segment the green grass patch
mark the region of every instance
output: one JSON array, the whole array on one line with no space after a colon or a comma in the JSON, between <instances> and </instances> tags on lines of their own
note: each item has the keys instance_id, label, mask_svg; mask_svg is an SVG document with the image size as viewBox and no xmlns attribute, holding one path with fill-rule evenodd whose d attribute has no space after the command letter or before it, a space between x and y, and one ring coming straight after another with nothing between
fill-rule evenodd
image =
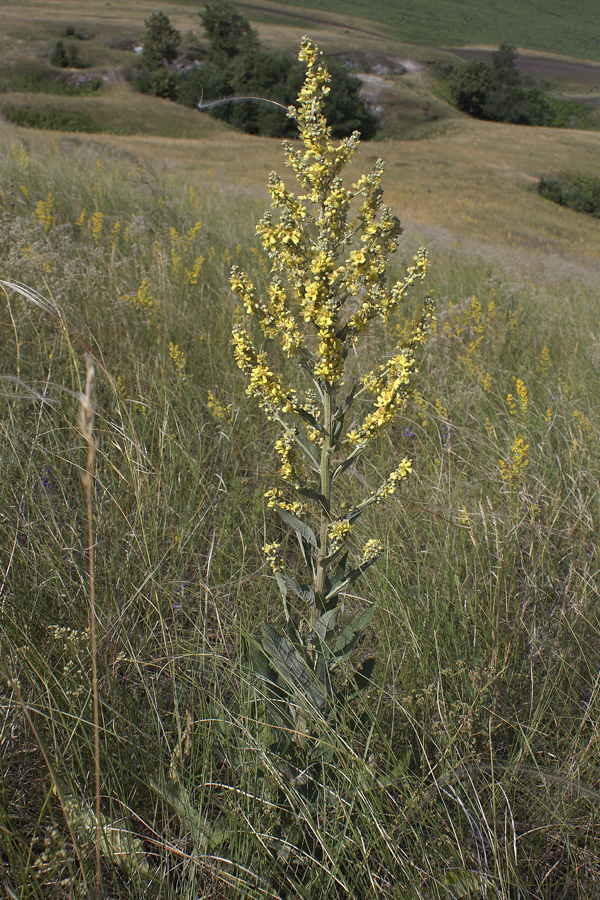
<instances>
[{"instance_id":1,"label":"green grass patch","mask_svg":"<svg viewBox=\"0 0 600 900\"><path fill-rule=\"evenodd\" d=\"M10 65L0 70L0 93L13 92L56 94L72 96L80 96L94 94L101 90L102 83L99 77L87 77L74 81L70 75L53 69L37 61L31 61L27 60Z\"/></svg>"},{"instance_id":2,"label":"green grass patch","mask_svg":"<svg viewBox=\"0 0 600 900\"><path fill-rule=\"evenodd\" d=\"M57 108L37 109L18 107L6 104L2 108L2 113L9 122L25 127L56 131L94 133L98 133L104 130L88 114L74 110Z\"/></svg>"}]
</instances>

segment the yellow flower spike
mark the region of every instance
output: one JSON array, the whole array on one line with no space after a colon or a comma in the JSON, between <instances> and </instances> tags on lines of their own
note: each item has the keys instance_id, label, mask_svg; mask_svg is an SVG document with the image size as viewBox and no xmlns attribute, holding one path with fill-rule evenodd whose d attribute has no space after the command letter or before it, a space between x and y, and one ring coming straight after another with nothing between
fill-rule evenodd
<instances>
[{"instance_id":1,"label":"yellow flower spike","mask_svg":"<svg viewBox=\"0 0 600 900\"><path fill-rule=\"evenodd\" d=\"M269 420L276 420L284 430L275 445L282 485L265 492L265 504L281 513L283 521L297 533L304 560L310 572L306 587L293 574L280 576L284 562L276 545L267 544L264 549L282 594L287 617L298 620L303 600L311 608L296 630L305 657L317 672L318 652L313 638L318 618L336 602L332 566L346 566L342 545L352 538L352 524L363 510L393 494L412 471L412 461L404 458L381 486L356 506L345 504L338 479L370 442L381 435L408 402L417 370L417 350L434 322L432 300L426 299L418 319L398 334L398 342L388 361L368 372L363 381L345 368L349 352L357 349L361 336L377 317L386 322L404 300L409 290L424 279L428 261L424 250L418 251L400 282L387 287L388 256L397 250L402 226L383 201L383 161L377 160L371 172L359 177L348 189L339 175L359 146L358 132L335 144L323 111L331 80L317 46L303 37L299 58L306 64L306 77L295 106L287 112L298 128L299 143L284 142L285 158L299 186L293 194L278 173L269 174L270 207L256 225L266 279L254 280L234 266L231 271L231 288L240 300L240 312L233 330L234 357L245 377L247 395L256 399ZM274 343L296 361L294 388L288 387L270 355ZM375 560L384 548L373 539L363 547L361 565ZM287 590L294 584L302 586L292 606L287 603ZM364 404L357 422L359 403ZM286 544L286 563L291 550Z\"/></svg>"}]
</instances>

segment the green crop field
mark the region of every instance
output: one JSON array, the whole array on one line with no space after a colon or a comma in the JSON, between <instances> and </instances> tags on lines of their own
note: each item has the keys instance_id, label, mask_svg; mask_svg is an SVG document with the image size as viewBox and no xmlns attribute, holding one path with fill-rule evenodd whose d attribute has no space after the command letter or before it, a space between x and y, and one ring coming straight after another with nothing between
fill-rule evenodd
<instances>
[{"instance_id":1,"label":"green crop field","mask_svg":"<svg viewBox=\"0 0 600 900\"><path fill-rule=\"evenodd\" d=\"M245 135L198 111L133 91L127 76L148 15L161 8L190 41L204 42L196 2L0 2L0 108L52 130L0 122L0 895L15 900L146 900L322 900L579 900L596 897L600 878L600 408L600 220L539 196L538 179L568 173L597 179L598 131L515 126L471 119L449 106L427 62L451 60L446 44L515 41L552 66L566 54L595 59L593 5L552 17L544 3L536 29L514 14L520 33L507 32L492 6L468 16L469 3L426 6L429 37L413 13L378 3L295 7L263 0L241 5L268 47L298 51L303 32L357 67L382 128L339 170L344 186L367 192L348 204L356 226L331 250L346 207L340 184L320 182L336 151L286 160L279 140ZM553 84L560 93L595 99L597 64L570 59ZM69 25L87 36L76 45L88 68L56 73L48 61L53 47ZM378 279L387 254L387 283L415 282L387 318ZM384 158L383 199L405 228L399 237L378 196L378 158ZM278 171L288 189L318 201L290 199L269 172ZM362 433L365 445L352 466L342 462ZM431 297L436 317L416 320ZM471 23L461 39L459 9ZM302 487L318 471L316 488Z\"/></svg>"},{"instance_id":2,"label":"green crop field","mask_svg":"<svg viewBox=\"0 0 600 900\"><path fill-rule=\"evenodd\" d=\"M600 60L600 23L596 0L566 3L561 0L531 0L527 5L514 0L500 4L483 4L473 0L450 2L446 0L422 0L418 5L408 0L315 0L303 4L304 8L312 8L322 13L363 18L365 31L372 29L400 41L442 47L462 46L468 44L495 44L506 42L525 48L548 51L585 59ZM290 0L267 4L270 11L284 5L298 11L299 5ZM250 13L260 4L242 4Z\"/></svg>"}]
</instances>

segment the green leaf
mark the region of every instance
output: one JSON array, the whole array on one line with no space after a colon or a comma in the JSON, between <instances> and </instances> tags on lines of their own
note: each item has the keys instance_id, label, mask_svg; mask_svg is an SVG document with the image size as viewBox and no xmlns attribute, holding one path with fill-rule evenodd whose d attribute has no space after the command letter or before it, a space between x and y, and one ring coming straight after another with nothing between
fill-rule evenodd
<instances>
[{"instance_id":1,"label":"green leaf","mask_svg":"<svg viewBox=\"0 0 600 900\"><path fill-rule=\"evenodd\" d=\"M273 666L293 691L317 709L321 709L325 706L327 694L325 686L320 682L309 668L305 661L288 638L280 634L267 623L263 623L262 629L263 633L262 645Z\"/></svg>"},{"instance_id":2,"label":"green leaf","mask_svg":"<svg viewBox=\"0 0 600 900\"><path fill-rule=\"evenodd\" d=\"M300 585L292 576L284 575L285 582L288 588L301 599L303 599L309 606L314 607L315 603L315 595L313 590L307 585Z\"/></svg>"},{"instance_id":3,"label":"green leaf","mask_svg":"<svg viewBox=\"0 0 600 900\"><path fill-rule=\"evenodd\" d=\"M332 482L336 480L341 475L354 463L363 452L363 448L356 448L346 459L345 461L339 464L333 472L331 478Z\"/></svg>"},{"instance_id":4,"label":"green leaf","mask_svg":"<svg viewBox=\"0 0 600 900\"><path fill-rule=\"evenodd\" d=\"M312 577L314 575L315 561L311 546L297 531L296 533L296 537L298 541L302 554L305 563L308 571Z\"/></svg>"},{"instance_id":5,"label":"green leaf","mask_svg":"<svg viewBox=\"0 0 600 900\"><path fill-rule=\"evenodd\" d=\"M257 674L266 679L270 676L272 672L268 658L261 646L256 643L253 638L248 638L244 640L245 646L245 655L247 664L253 673Z\"/></svg>"},{"instance_id":6,"label":"green leaf","mask_svg":"<svg viewBox=\"0 0 600 900\"><path fill-rule=\"evenodd\" d=\"M309 441L307 437L300 431L296 430L294 433L294 438L308 460L312 464L313 471L320 471L320 448L313 443Z\"/></svg>"},{"instance_id":7,"label":"green leaf","mask_svg":"<svg viewBox=\"0 0 600 900\"><path fill-rule=\"evenodd\" d=\"M276 570L274 574L276 582L280 590L284 603L287 598L287 585L285 580L280 571Z\"/></svg>"},{"instance_id":8,"label":"green leaf","mask_svg":"<svg viewBox=\"0 0 600 900\"><path fill-rule=\"evenodd\" d=\"M330 599L344 590L353 583L369 568L377 561L378 557L374 557L351 571L344 576L339 577L334 582L332 578L332 584L325 597L326 601Z\"/></svg>"},{"instance_id":9,"label":"green leaf","mask_svg":"<svg viewBox=\"0 0 600 900\"><path fill-rule=\"evenodd\" d=\"M324 435L326 434L326 429L320 424L316 418L305 409L299 408L297 412L301 419L307 423L308 425Z\"/></svg>"},{"instance_id":10,"label":"green leaf","mask_svg":"<svg viewBox=\"0 0 600 900\"><path fill-rule=\"evenodd\" d=\"M316 549L318 545L316 537L312 529L305 523L287 511L277 507L277 511L282 520L304 538Z\"/></svg>"},{"instance_id":11,"label":"green leaf","mask_svg":"<svg viewBox=\"0 0 600 900\"><path fill-rule=\"evenodd\" d=\"M322 494L316 491L306 488L298 488L297 493L304 497L311 499L319 503L328 514L329 512L329 505L326 497Z\"/></svg>"},{"instance_id":12,"label":"green leaf","mask_svg":"<svg viewBox=\"0 0 600 900\"><path fill-rule=\"evenodd\" d=\"M338 637L334 646L334 656L339 659L348 657L360 637L372 620L378 604L374 603L357 616L353 621L346 626Z\"/></svg>"},{"instance_id":13,"label":"green leaf","mask_svg":"<svg viewBox=\"0 0 600 900\"><path fill-rule=\"evenodd\" d=\"M323 613L317 621L314 628L314 633L323 643L327 638L328 634L335 629L337 624L338 608L336 607Z\"/></svg>"},{"instance_id":14,"label":"green leaf","mask_svg":"<svg viewBox=\"0 0 600 900\"><path fill-rule=\"evenodd\" d=\"M342 544L336 551L320 560L320 565L324 568L336 562L343 554L347 559L348 552Z\"/></svg>"},{"instance_id":15,"label":"green leaf","mask_svg":"<svg viewBox=\"0 0 600 900\"><path fill-rule=\"evenodd\" d=\"M346 413L352 404L354 399L355 394L359 383L355 383L352 387L349 393L344 400L337 409L334 414L334 419L339 420L343 419Z\"/></svg>"}]
</instances>

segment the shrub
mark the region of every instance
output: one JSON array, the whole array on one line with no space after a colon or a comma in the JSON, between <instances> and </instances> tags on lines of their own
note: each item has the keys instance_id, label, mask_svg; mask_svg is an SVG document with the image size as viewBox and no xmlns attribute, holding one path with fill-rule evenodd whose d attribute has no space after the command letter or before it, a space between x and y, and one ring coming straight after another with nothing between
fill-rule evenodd
<instances>
[{"instance_id":1,"label":"shrub","mask_svg":"<svg viewBox=\"0 0 600 900\"><path fill-rule=\"evenodd\" d=\"M554 202L579 212L584 212L600 219L600 178L566 172L554 178L542 177L538 183L537 190L540 195Z\"/></svg>"},{"instance_id":2,"label":"shrub","mask_svg":"<svg viewBox=\"0 0 600 900\"><path fill-rule=\"evenodd\" d=\"M103 132L102 128L87 114L71 110L54 108L42 109L32 109L22 108L6 105L2 110L4 117L10 122L19 126L56 131L64 131L94 133Z\"/></svg>"}]
</instances>

